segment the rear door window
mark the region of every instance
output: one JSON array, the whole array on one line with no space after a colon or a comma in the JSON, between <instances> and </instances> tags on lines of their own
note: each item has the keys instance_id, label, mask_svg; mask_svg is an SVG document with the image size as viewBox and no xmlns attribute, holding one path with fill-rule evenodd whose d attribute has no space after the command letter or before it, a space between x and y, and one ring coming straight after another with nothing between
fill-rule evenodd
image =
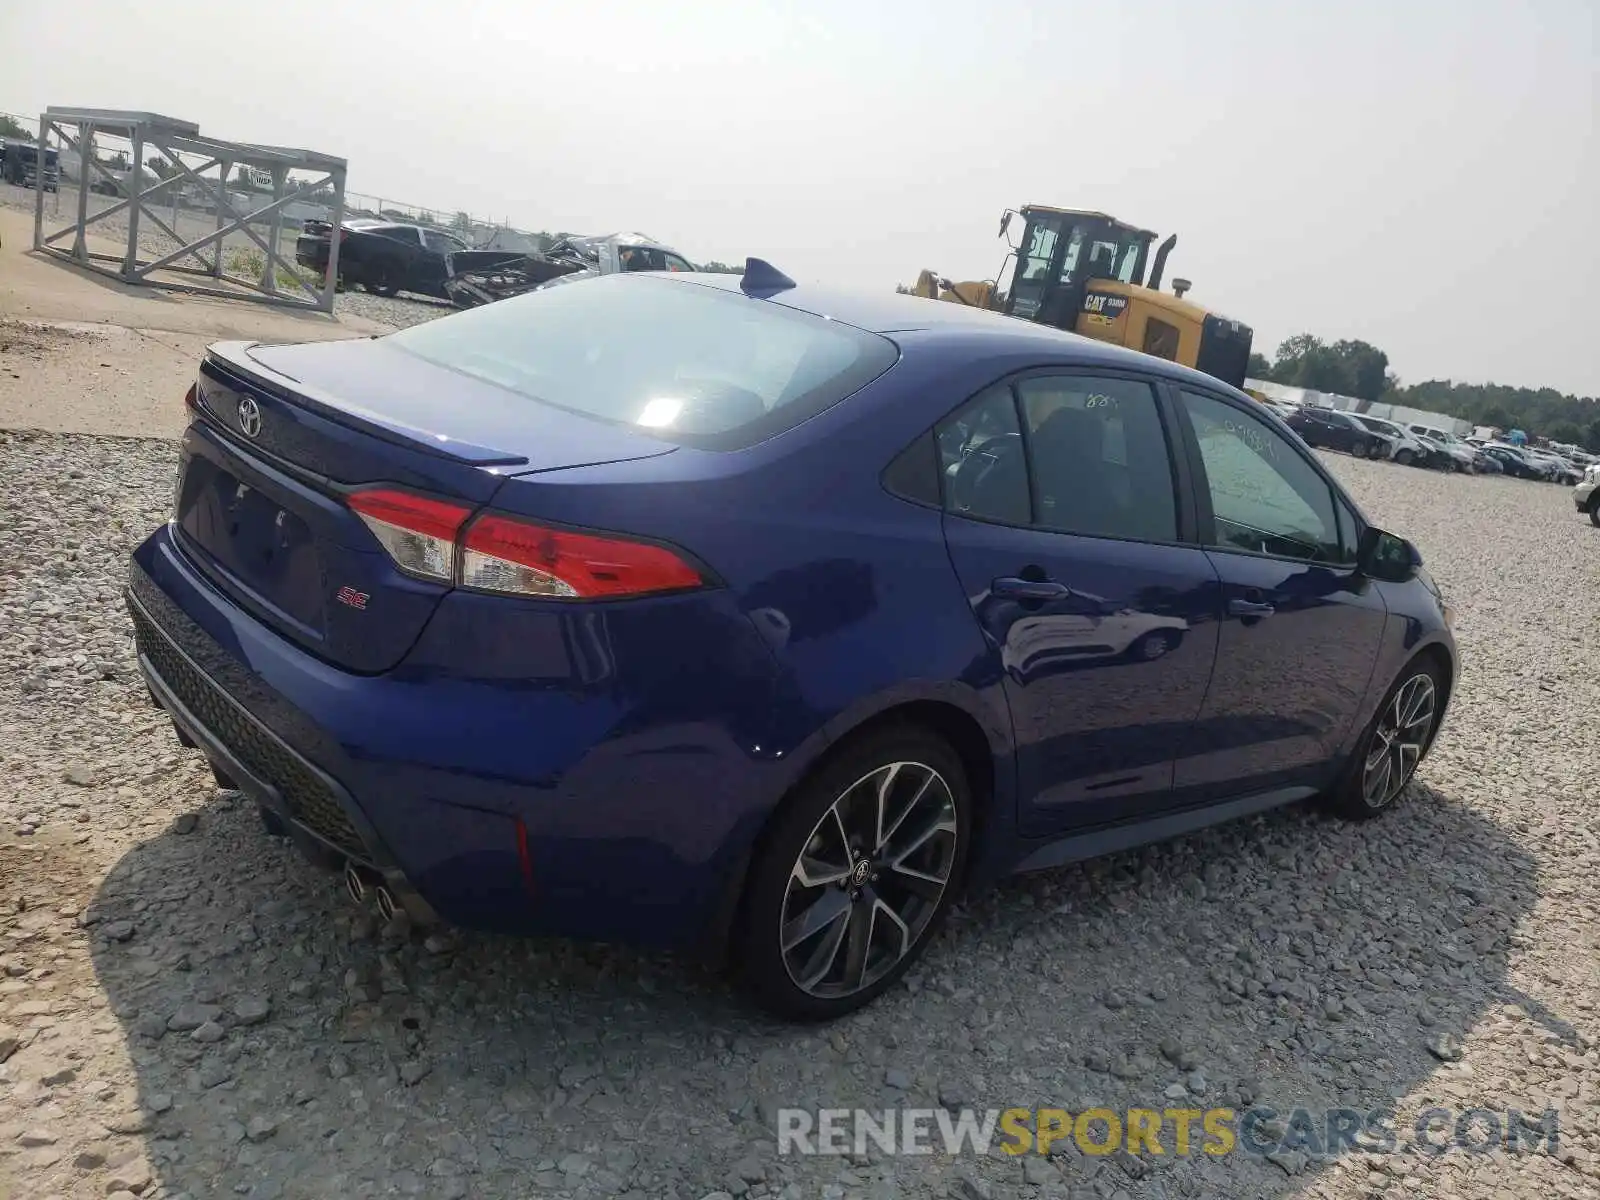
<instances>
[{"instance_id":1,"label":"rear door window","mask_svg":"<svg viewBox=\"0 0 1600 1200\"><path fill-rule=\"evenodd\" d=\"M370 232L395 242L410 246L416 246L421 245L419 231L416 227L401 226L373 228Z\"/></svg>"},{"instance_id":2,"label":"rear door window","mask_svg":"<svg viewBox=\"0 0 1600 1200\"><path fill-rule=\"evenodd\" d=\"M1172 541L1177 539L1177 510L1168 444L1152 387L1146 382L1122 378L1066 374L1026 377L1016 384L1027 428L1034 489L1035 525L1057 531L1134 540Z\"/></svg>"}]
</instances>

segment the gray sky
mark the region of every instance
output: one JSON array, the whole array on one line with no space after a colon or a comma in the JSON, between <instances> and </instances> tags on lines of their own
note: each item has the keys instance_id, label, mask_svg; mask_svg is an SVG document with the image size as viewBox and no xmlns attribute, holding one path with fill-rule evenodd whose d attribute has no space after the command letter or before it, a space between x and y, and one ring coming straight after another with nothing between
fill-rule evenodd
<instances>
[{"instance_id":1,"label":"gray sky","mask_svg":"<svg viewBox=\"0 0 1600 1200\"><path fill-rule=\"evenodd\" d=\"M1487 380L1600 395L1600 115L1600 7L1592 0L1343 0L1337 5L1245 0L1016 3L883 0L528 3L524 0L279 0L256 6L216 0L0 0L0 109L36 113L47 103L151 110L195 121L211 136L315 148L348 157L351 189L403 202L508 218L522 227L592 232L640 228L701 259L763 255L795 275L886 289L928 267L955 278L992 277L1006 248L994 236L1002 209L1030 202L1100 209L1180 239L1167 272L1194 280L1193 298L1252 325L1264 353L1297 331L1372 341L1404 379Z\"/></svg>"}]
</instances>

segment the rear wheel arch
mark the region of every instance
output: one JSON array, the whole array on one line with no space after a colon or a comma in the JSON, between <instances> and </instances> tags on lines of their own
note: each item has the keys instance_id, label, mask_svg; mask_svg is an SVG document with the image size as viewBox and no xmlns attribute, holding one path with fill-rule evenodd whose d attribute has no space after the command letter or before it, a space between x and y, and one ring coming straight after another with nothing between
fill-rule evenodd
<instances>
[{"instance_id":1,"label":"rear wheel arch","mask_svg":"<svg viewBox=\"0 0 1600 1200\"><path fill-rule=\"evenodd\" d=\"M756 846L801 788L829 764L861 742L893 729L908 727L937 736L949 746L961 762L972 797L972 833L980 839L988 821L998 789L997 750L977 717L957 704L941 700L919 699L896 703L872 713L826 744L801 770L763 820L754 842Z\"/></svg>"},{"instance_id":2,"label":"rear wheel arch","mask_svg":"<svg viewBox=\"0 0 1600 1200\"><path fill-rule=\"evenodd\" d=\"M993 824L991 818L1000 788L1000 750L991 741L978 717L954 702L922 699L899 702L874 712L822 746L789 783L784 792L761 819L753 835L743 847L724 887L723 898L702 955L720 966L737 965L729 961L745 897L749 889L751 864L759 857L771 831L805 785L838 758L863 741L897 729L912 729L936 736L949 747L961 763L971 795L970 835L975 853L980 851ZM977 854L967 855L969 874Z\"/></svg>"},{"instance_id":3,"label":"rear wheel arch","mask_svg":"<svg viewBox=\"0 0 1600 1200\"><path fill-rule=\"evenodd\" d=\"M854 1009L891 985L918 957L959 892L995 792L995 754L979 721L956 704L913 700L877 712L828 744L767 815L743 862L736 909L730 916L725 963L765 1008L792 1019L824 1019ZM918 766L889 764L920 764L927 778L945 780L946 818L938 818L939 793L917 788L912 805L931 804L947 842L928 842L933 860L903 871L936 884L942 895L924 896L921 886L906 891L894 882L906 878L897 858L877 858L901 820L895 820L886 834L880 796L876 836L869 830L857 851L861 800L854 781L879 777L893 780L903 769L915 783ZM854 816L834 817L834 825L846 842L845 875L826 873L813 881L805 874L790 874L796 860L836 871L839 854L803 848L824 842L825 815L853 796ZM879 911L886 912L907 941L879 965L879 975L862 975L882 927ZM825 971L842 970L841 978L820 986L859 988L839 995L812 989L817 980L796 975L790 951ZM832 941L820 925L792 941L774 938L826 909ZM851 974L859 930L866 929L853 985ZM849 956L839 968L840 937L850 938ZM845 881L853 854L860 874ZM915 836L907 854L931 835ZM830 896L842 903L845 916L840 918ZM790 903L800 904L802 916L792 916ZM835 889L850 889L846 902ZM918 903L936 905L916 913Z\"/></svg>"}]
</instances>

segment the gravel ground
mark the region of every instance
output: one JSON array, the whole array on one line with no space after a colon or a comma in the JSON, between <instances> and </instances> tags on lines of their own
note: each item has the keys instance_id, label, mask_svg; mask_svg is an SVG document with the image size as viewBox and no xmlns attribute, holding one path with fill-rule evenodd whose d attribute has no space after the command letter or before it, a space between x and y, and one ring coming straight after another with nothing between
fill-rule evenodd
<instances>
[{"instance_id":1,"label":"gravel ground","mask_svg":"<svg viewBox=\"0 0 1600 1200\"><path fill-rule=\"evenodd\" d=\"M408 294L391 298L386 298L360 291L340 292L335 301L335 310L339 315L349 313L398 328L413 326L456 311L452 306L443 301Z\"/></svg>"},{"instance_id":2,"label":"gravel ground","mask_svg":"<svg viewBox=\"0 0 1600 1200\"><path fill-rule=\"evenodd\" d=\"M0 1196L283 1197L921 1197L1169 1200L1179 1197L1592 1197L1600 1193L1600 845L1590 788L1600 764L1600 642L1593 638L1596 531L1573 512L1565 490L1504 479L1445 476L1343 458L1330 460L1377 519L1417 539L1455 604L1466 673L1442 739L1400 808L1358 827L1297 807L1153 848L1010 882L965 904L908 981L866 1012L827 1028L793 1029L764 1022L715 980L682 963L611 948L381 929L258 824L144 699L118 594L126 552L167 512L175 453L172 443L0 432L0 866ZM1404 1122L1426 1105L1562 1110L1557 1154L1162 1157L795 1157L775 1153L774 1107L933 1104L1387 1106Z\"/></svg>"}]
</instances>

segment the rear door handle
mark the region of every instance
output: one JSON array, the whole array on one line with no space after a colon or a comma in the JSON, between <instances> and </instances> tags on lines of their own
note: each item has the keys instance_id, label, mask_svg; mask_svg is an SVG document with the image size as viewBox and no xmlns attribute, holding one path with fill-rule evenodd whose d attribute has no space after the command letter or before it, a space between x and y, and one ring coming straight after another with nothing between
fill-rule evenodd
<instances>
[{"instance_id":1,"label":"rear door handle","mask_svg":"<svg viewBox=\"0 0 1600 1200\"><path fill-rule=\"evenodd\" d=\"M1271 603L1252 601L1239 598L1233 598L1228 601L1228 611L1230 615L1245 618L1260 618L1270 616L1275 613L1275 608Z\"/></svg>"},{"instance_id":2,"label":"rear door handle","mask_svg":"<svg viewBox=\"0 0 1600 1200\"><path fill-rule=\"evenodd\" d=\"M992 594L1004 598L1019 600L1044 601L1063 598L1071 594L1071 589L1065 584L1048 580L1033 580L1016 577L1001 577L993 580L991 586Z\"/></svg>"}]
</instances>

